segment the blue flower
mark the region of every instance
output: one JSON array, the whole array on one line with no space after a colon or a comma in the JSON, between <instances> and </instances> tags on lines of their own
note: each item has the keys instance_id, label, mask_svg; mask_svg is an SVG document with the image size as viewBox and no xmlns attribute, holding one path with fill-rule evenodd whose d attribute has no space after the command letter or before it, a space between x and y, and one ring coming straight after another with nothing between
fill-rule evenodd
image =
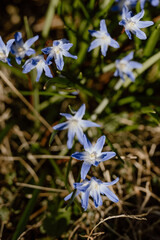
<instances>
[{"instance_id":1,"label":"blue flower","mask_svg":"<svg viewBox=\"0 0 160 240\"><path fill-rule=\"evenodd\" d=\"M32 69L36 68L37 70L37 76L36 81L39 81L41 75L44 69L45 73L45 75L48 77L53 78L52 74L51 73L50 69L46 63L46 62L43 56L42 55L38 55L38 56L28 59L22 67L23 67L23 73L27 73L31 71Z\"/></svg>"},{"instance_id":2,"label":"blue flower","mask_svg":"<svg viewBox=\"0 0 160 240\"><path fill-rule=\"evenodd\" d=\"M120 60L116 60L116 68L117 68L114 74L115 77L120 76L120 77L124 82L125 78L125 75L133 81L135 80L134 74L132 73L132 69L135 68L135 69L137 68L141 68L142 66L143 65L139 63L134 61L129 61L134 58L133 57L134 53L132 52L127 55L127 56Z\"/></svg>"},{"instance_id":3,"label":"blue flower","mask_svg":"<svg viewBox=\"0 0 160 240\"><path fill-rule=\"evenodd\" d=\"M88 139L87 138L85 134L84 133L83 140L83 144L85 151L83 152L76 152L70 156L74 157L73 158L84 161L84 162L81 169L81 178L84 179L85 179L87 174L90 169L91 165L98 166L100 162L105 161L115 156L117 154L114 152L102 152L102 149L104 145L105 141L105 136L100 137L97 141L95 145L92 145Z\"/></svg>"},{"instance_id":4,"label":"blue flower","mask_svg":"<svg viewBox=\"0 0 160 240\"><path fill-rule=\"evenodd\" d=\"M15 57L17 64L21 64L21 60L26 56L31 56L29 55L35 54L35 50L29 47L40 37L38 35L34 37L29 39L24 43L22 38L22 34L20 32L16 32L14 36L15 38L15 39L11 47L11 53L15 55Z\"/></svg>"},{"instance_id":5,"label":"blue flower","mask_svg":"<svg viewBox=\"0 0 160 240\"><path fill-rule=\"evenodd\" d=\"M115 11L119 11L120 10L121 11L124 4L129 8L135 7L137 2L137 0L116 0L114 1L119 3L117 5L112 7L112 10Z\"/></svg>"},{"instance_id":6,"label":"blue flower","mask_svg":"<svg viewBox=\"0 0 160 240\"><path fill-rule=\"evenodd\" d=\"M132 17L132 12L130 11L128 11L128 9L126 5L124 5L122 11L122 20L118 24L124 26L126 34L128 35L129 39L132 39L131 35L130 31L131 32L136 35L139 39L145 40L147 38L145 33L139 29L141 28L145 28L150 26L154 24L152 21L140 21L140 20L144 15L144 10L143 10L139 13Z\"/></svg>"},{"instance_id":7,"label":"blue flower","mask_svg":"<svg viewBox=\"0 0 160 240\"><path fill-rule=\"evenodd\" d=\"M75 114L74 116L70 114L66 113L60 113L60 115L66 117L67 121L63 123L61 123L53 127L54 130L61 130L68 129L68 138L67 145L68 149L71 149L73 145L73 140L75 135L76 135L80 143L83 145L83 140L84 142L83 135L83 130L81 129L88 127L99 127L101 126L97 124L87 120L82 120L83 115L84 117L85 111L85 104L83 104Z\"/></svg>"},{"instance_id":8,"label":"blue flower","mask_svg":"<svg viewBox=\"0 0 160 240\"><path fill-rule=\"evenodd\" d=\"M75 197L80 194L81 194L81 203L84 210L87 210L89 200L89 196L91 196L92 197L94 201L95 207L101 206L103 202L101 197L100 194L105 195L112 201L114 202L118 202L119 200L117 196L107 187L113 185L120 179L118 178L117 177L114 181L105 183L98 179L94 177L92 177L90 181L86 179L82 182L80 183L74 183L74 188L78 190L77 191L75 195ZM71 193L67 196L66 196L64 200L66 201L70 199L71 198L73 193Z\"/></svg>"},{"instance_id":9,"label":"blue flower","mask_svg":"<svg viewBox=\"0 0 160 240\"><path fill-rule=\"evenodd\" d=\"M54 58L57 68L61 71L63 69L64 65L63 56L67 57L71 57L72 58L77 59L77 56L75 56L71 54L68 52L69 50L73 45L74 44L69 43L69 41L65 39L60 39L62 40L57 40L53 41L53 47L49 47L42 49L42 52L45 54L49 54L46 61L48 62L46 63L50 63L50 61Z\"/></svg>"},{"instance_id":10,"label":"blue flower","mask_svg":"<svg viewBox=\"0 0 160 240\"><path fill-rule=\"evenodd\" d=\"M106 56L106 53L108 49L108 46L111 46L115 48L119 48L119 46L118 42L111 38L109 33L108 33L107 29L104 18L103 20L100 21L100 31L91 30L87 30L90 32L91 36L96 37L96 39L92 42L91 43L90 47L88 48L88 52L89 52L93 49L99 46L101 46L101 52L103 56Z\"/></svg>"},{"instance_id":11,"label":"blue flower","mask_svg":"<svg viewBox=\"0 0 160 240\"><path fill-rule=\"evenodd\" d=\"M152 3L150 4L155 7L159 5L159 0L148 0ZM143 10L146 0L140 0L141 6L141 7Z\"/></svg>"},{"instance_id":12,"label":"blue flower","mask_svg":"<svg viewBox=\"0 0 160 240\"><path fill-rule=\"evenodd\" d=\"M5 63L9 63L7 64L11 66L10 59L8 57L12 43L14 42L14 39L9 40L6 45L4 43L1 37L0 38L0 61L4 62Z\"/></svg>"}]
</instances>

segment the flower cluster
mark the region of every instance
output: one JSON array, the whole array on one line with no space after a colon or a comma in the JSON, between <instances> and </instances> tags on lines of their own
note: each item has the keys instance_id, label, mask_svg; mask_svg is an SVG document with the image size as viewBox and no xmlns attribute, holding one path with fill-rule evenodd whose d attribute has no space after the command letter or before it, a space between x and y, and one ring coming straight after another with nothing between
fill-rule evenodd
<instances>
[{"instance_id":1,"label":"flower cluster","mask_svg":"<svg viewBox=\"0 0 160 240\"><path fill-rule=\"evenodd\" d=\"M81 170L81 179L84 180L80 183L74 183L74 187L77 191L75 196L81 193L82 201L82 206L86 211L88 204L89 194L93 199L96 207L103 205L102 204L102 200L100 194L105 195L112 201L115 202L119 201L116 195L107 187L116 183L119 179L113 181L108 183L104 183L98 179L94 177L89 181L86 177L92 165L94 166L98 166L100 162L108 160L114 157L117 154L114 152L102 152L103 147L105 143L105 136L101 136L94 145L89 141L85 134L83 134L83 128L90 127L99 127L101 126L91 121L85 120L81 120L85 113L85 105L84 103L74 115L66 113L62 113L59 115L66 117L67 121L59 124L53 127L54 130L61 130L68 129L68 137L67 146L70 150L73 145L73 139L76 134L79 141L83 146L85 151L81 152L76 152L71 155L74 158L83 162ZM72 193L65 198L66 201L72 197Z\"/></svg>"},{"instance_id":2,"label":"flower cluster","mask_svg":"<svg viewBox=\"0 0 160 240\"><path fill-rule=\"evenodd\" d=\"M38 55L28 59L22 67L23 69L22 73L27 73L36 68L37 72L36 82L37 80L38 82L44 69L44 71L46 76L50 78L54 78L49 67L52 63L51 61L53 57L54 58L57 69L61 71L64 67L64 63L63 56L70 57L76 59L77 59L77 56L75 56L69 53L69 49L74 45L70 43L69 42L69 41L65 39L60 39L62 40L57 40L53 41L53 47L48 47L41 50L44 54L48 54L48 56L46 60L45 60L43 55ZM31 48L31 44L32 45L37 41L39 37L38 35L29 39L24 43L23 38L22 40L22 35L20 32L16 32L14 36L14 39L9 40L5 46L4 42L0 36L0 61L2 61L8 63L11 67L11 62L9 58L8 58L10 51L15 57L16 62L20 65L25 56L30 56L36 53L34 49Z\"/></svg>"},{"instance_id":3,"label":"flower cluster","mask_svg":"<svg viewBox=\"0 0 160 240\"><path fill-rule=\"evenodd\" d=\"M64 62L63 57L69 57L77 60L77 56L70 54L69 50L74 45L64 38L59 40L53 40L53 46L44 48L40 51L47 55L46 61L42 54L40 55L34 56L27 60L22 67L23 69L22 73L27 73L36 68L37 74L36 81L39 81L43 71L48 78L54 78L49 66L53 63L52 62L53 58L58 71L62 71L64 66ZM0 36L0 61L7 62L11 67L11 62L9 56L10 51L14 55L16 60L17 64L21 64L22 60L27 56L30 56L36 53L31 47L39 37L38 35L31 38L24 42L22 38L22 34L20 32L16 32L13 39L9 40L5 46L4 42ZM131 11L129 11L127 6L135 6L136 2L135 0L126 0L120 2L123 3L122 14L122 19L118 24L124 26L126 34L128 35L129 39L132 39L131 33L136 35L140 39L144 40L147 38L146 34L139 29L148 27L154 24L152 21L139 21L144 15L144 10L134 16ZM100 46L102 55L105 57L109 46L116 48L120 47L118 42L112 38L108 32L106 24L104 18L100 22L100 31L92 30L88 30L92 37L95 37L96 39L92 41L88 49L88 52ZM116 64L117 69L114 76L120 76L124 80L123 74L126 74L133 82L134 78L132 71L133 68L139 68L141 65L133 61L127 64L128 56L120 61L117 59ZM72 124L65 125L73 135L77 135L80 141L82 141L81 127L83 127L84 122L78 120L80 128L73 133L71 130L71 126L73 126L73 122L75 123L76 117L73 117L74 121L70 119L66 119ZM72 148L72 142L73 136L69 135L68 145ZM150 1L154 6L158 5L157 1ZM145 1L141 1L141 6L145 7L144 6ZM120 68L121 65L124 68Z\"/></svg>"}]
</instances>

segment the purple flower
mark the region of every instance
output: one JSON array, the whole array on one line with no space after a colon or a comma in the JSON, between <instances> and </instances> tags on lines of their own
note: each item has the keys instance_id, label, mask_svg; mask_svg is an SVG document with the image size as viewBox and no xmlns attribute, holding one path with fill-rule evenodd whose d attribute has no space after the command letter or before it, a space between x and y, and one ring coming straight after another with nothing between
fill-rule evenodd
<instances>
[{"instance_id":1,"label":"purple flower","mask_svg":"<svg viewBox=\"0 0 160 240\"><path fill-rule=\"evenodd\" d=\"M102 152L102 149L104 145L105 141L105 136L100 137L97 141L95 145L92 145L90 142L87 138L85 134L84 133L83 140L83 144L85 151L83 152L76 152L70 156L72 156L72 157L82 161L84 161L84 162L81 169L81 178L84 179L85 179L87 174L90 169L91 165L98 166L100 162L105 161L115 156L117 154L114 152Z\"/></svg>"},{"instance_id":2,"label":"purple flower","mask_svg":"<svg viewBox=\"0 0 160 240\"><path fill-rule=\"evenodd\" d=\"M90 127L99 127L101 126L97 124L87 120L82 120L83 115L84 117L85 111L85 104L83 104L75 114L76 115L72 115L67 113L60 113L60 115L66 117L67 121L63 123L61 123L53 127L54 130L61 130L68 129L68 138L67 145L68 149L71 149L73 145L73 140L75 135L76 135L80 143L83 144L83 128Z\"/></svg>"},{"instance_id":3,"label":"purple flower","mask_svg":"<svg viewBox=\"0 0 160 240\"><path fill-rule=\"evenodd\" d=\"M128 35L129 39L132 39L131 35L130 31L131 32L136 35L139 39L143 40L147 39L146 35L142 30L141 32L140 28L145 28L150 26L154 24L152 21L140 21L140 20L144 15L144 10L143 10L139 13L132 17L132 12L127 9L129 8L125 5L124 4L122 11L122 20L118 24L124 26L126 34Z\"/></svg>"},{"instance_id":4,"label":"purple flower","mask_svg":"<svg viewBox=\"0 0 160 240\"><path fill-rule=\"evenodd\" d=\"M53 47L49 47L42 49L42 52L45 54L49 54L46 61L48 64L54 58L57 68L61 71L63 69L64 65L63 56L67 57L71 57L72 58L77 59L77 56L75 56L71 54L68 52L69 50L73 45L74 44L69 43L69 41L65 39L60 39L62 40L57 40L53 41Z\"/></svg>"},{"instance_id":5,"label":"purple flower","mask_svg":"<svg viewBox=\"0 0 160 240\"><path fill-rule=\"evenodd\" d=\"M29 55L35 54L35 50L29 47L40 37L38 35L34 37L29 39L24 43L22 38L22 34L20 32L16 32L14 36L15 38L15 39L11 47L11 53L15 55L15 57L17 64L21 64L21 60L26 56L31 56Z\"/></svg>"},{"instance_id":6,"label":"purple flower","mask_svg":"<svg viewBox=\"0 0 160 240\"><path fill-rule=\"evenodd\" d=\"M31 71L32 69L36 68L37 70L37 76L36 81L39 81L40 78L43 71L43 70L45 71L45 75L48 77L53 78L52 74L51 73L50 69L46 63L46 62L43 56L42 55L38 55L38 56L28 59L22 67L23 67L23 73L27 73Z\"/></svg>"},{"instance_id":7,"label":"purple flower","mask_svg":"<svg viewBox=\"0 0 160 240\"><path fill-rule=\"evenodd\" d=\"M159 0L150 0L148 1L152 4L151 5L155 7L159 5ZM140 0L141 6L141 7L143 10L146 0Z\"/></svg>"},{"instance_id":8,"label":"purple flower","mask_svg":"<svg viewBox=\"0 0 160 240\"><path fill-rule=\"evenodd\" d=\"M89 31L91 35L92 36L97 38L92 42L91 43L90 47L88 48L88 52L89 52L93 49L99 46L101 46L101 52L103 56L107 56L106 55L108 49L108 46L111 46L115 48L119 48L119 46L118 42L111 38L109 33L108 33L107 29L104 18L103 20L100 21L100 31L90 30Z\"/></svg>"},{"instance_id":9,"label":"purple flower","mask_svg":"<svg viewBox=\"0 0 160 240\"><path fill-rule=\"evenodd\" d=\"M129 61L134 58L133 57L134 53L132 52L127 55L127 56L120 60L116 60L116 70L114 74L115 77L120 76L120 77L124 82L125 80L125 76L126 76L132 80L130 81L134 81L135 79L133 72L132 74L132 69L141 68L142 66L143 65L139 63L134 61Z\"/></svg>"},{"instance_id":10,"label":"purple flower","mask_svg":"<svg viewBox=\"0 0 160 240\"><path fill-rule=\"evenodd\" d=\"M7 64L11 66L10 59L8 57L11 47L11 46L14 41L14 39L9 40L6 45L4 43L1 37L0 38L0 61L4 62L5 63L9 63Z\"/></svg>"},{"instance_id":11,"label":"purple flower","mask_svg":"<svg viewBox=\"0 0 160 240\"><path fill-rule=\"evenodd\" d=\"M82 182L80 183L74 183L74 188L78 190L77 191L75 195L75 197L80 194L81 194L81 203L84 210L87 210L89 198L90 195L92 197L94 201L95 207L98 207L102 205L102 199L100 195L100 194L105 195L112 201L114 202L118 202L119 201L118 197L107 187L113 185L118 182L119 178L116 178L114 181L105 183L98 179L94 177L92 177L90 181L86 179ZM71 193L67 196L66 196L64 200L66 201L70 199L71 198L73 193Z\"/></svg>"}]
</instances>

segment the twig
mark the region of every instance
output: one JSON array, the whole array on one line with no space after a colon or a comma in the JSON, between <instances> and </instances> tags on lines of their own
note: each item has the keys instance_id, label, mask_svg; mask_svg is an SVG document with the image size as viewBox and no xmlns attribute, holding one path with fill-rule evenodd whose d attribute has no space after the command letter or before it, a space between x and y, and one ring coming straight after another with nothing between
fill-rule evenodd
<instances>
[{"instance_id":1,"label":"twig","mask_svg":"<svg viewBox=\"0 0 160 240\"><path fill-rule=\"evenodd\" d=\"M0 76L2 79L12 90L22 101L30 110L31 111L32 111L42 124L52 133L53 131L52 127L49 124L36 110L23 96L14 86L8 78L4 75L2 71L0 71Z\"/></svg>"},{"instance_id":2,"label":"twig","mask_svg":"<svg viewBox=\"0 0 160 240\"><path fill-rule=\"evenodd\" d=\"M110 216L100 221L91 231L89 235L88 240L90 239L90 237L95 229L102 223L111 219L120 218L129 218L139 220L146 220L146 218L141 218L144 216L148 215L148 213L144 213L146 214L136 215L125 215L125 214L114 216Z\"/></svg>"},{"instance_id":3,"label":"twig","mask_svg":"<svg viewBox=\"0 0 160 240\"><path fill-rule=\"evenodd\" d=\"M56 192L58 193L65 192L66 194L67 190L59 189L57 189L45 187L35 185L24 183L16 182L17 187L18 186L30 188L44 190L42 191Z\"/></svg>"}]
</instances>

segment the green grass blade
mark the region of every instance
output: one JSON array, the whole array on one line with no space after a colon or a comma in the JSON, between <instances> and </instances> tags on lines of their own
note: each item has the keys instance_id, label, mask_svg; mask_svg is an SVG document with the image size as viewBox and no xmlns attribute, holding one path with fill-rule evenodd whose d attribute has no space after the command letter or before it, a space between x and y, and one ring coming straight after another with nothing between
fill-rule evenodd
<instances>
[{"instance_id":1,"label":"green grass blade","mask_svg":"<svg viewBox=\"0 0 160 240\"><path fill-rule=\"evenodd\" d=\"M29 201L20 219L16 229L12 238L12 240L17 240L20 235L25 229L27 223L29 219L29 217L33 210L36 203L37 198L40 191L39 189L35 189L33 192L32 197ZM43 174L40 178L39 184L37 185L41 186L43 184L45 175L44 176L44 172Z\"/></svg>"},{"instance_id":2,"label":"green grass blade","mask_svg":"<svg viewBox=\"0 0 160 240\"><path fill-rule=\"evenodd\" d=\"M57 7L59 0L50 0L50 1L46 15L46 17L42 33L42 35L45 39L46 38L48 37L50 28L51 26L52 20L54 16L56 7Z\"/></svg>"}]
</instances>

